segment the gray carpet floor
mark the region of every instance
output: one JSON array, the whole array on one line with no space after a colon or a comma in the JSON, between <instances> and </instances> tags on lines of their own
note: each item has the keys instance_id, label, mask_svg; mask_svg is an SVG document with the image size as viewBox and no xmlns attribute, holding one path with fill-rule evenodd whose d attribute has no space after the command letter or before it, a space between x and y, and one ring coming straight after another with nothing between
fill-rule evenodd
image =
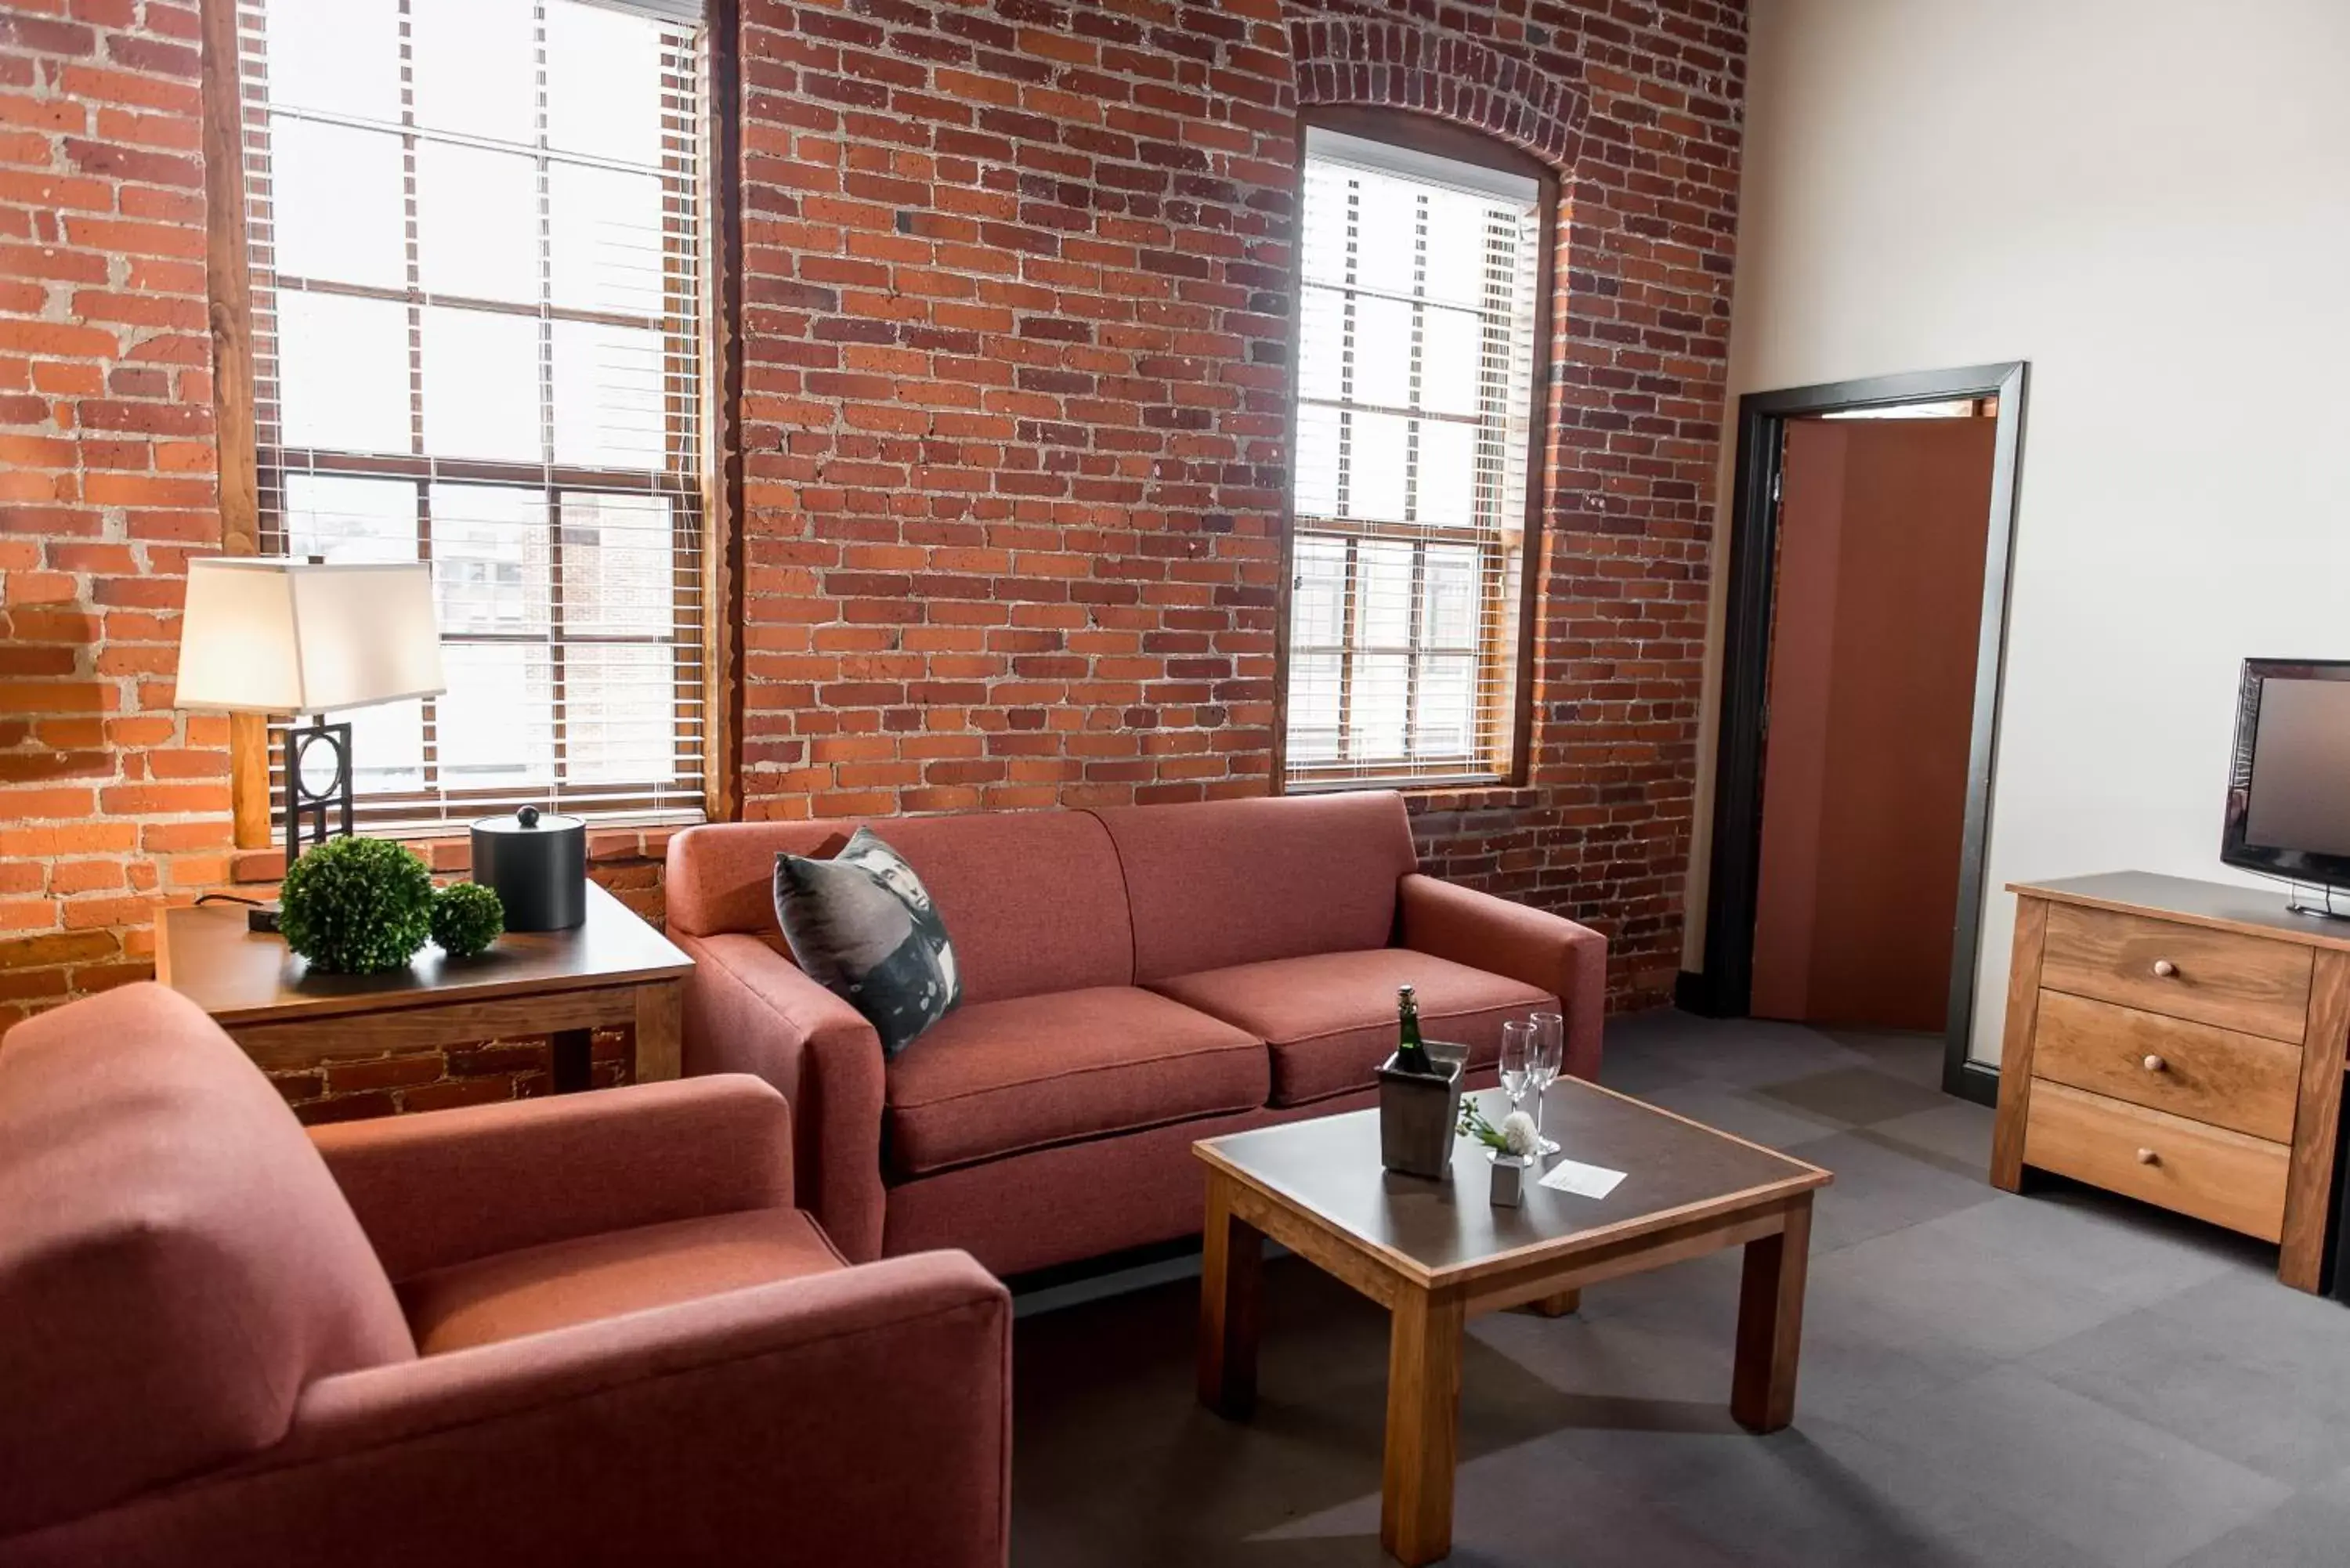
<instances>
[{"instance_id":1,"label":"gray carpet floor","mask_svg":"<svg viewBox=\"0 0 2350 1568\"><path fill-rule=\"evenodd\" d=\"M2350 1309L2276 1284L2273 1249L2062 1183L2011 1197L1985 1185L1991 1113L1938 1092L1939 1041L1654 1013L1610 1024L1603 1081L1731 1132L1794 1151L1838 1175L1817 1203L1797 1416L1792 1429L1758 1439L1732 1425L1727 1412L1738 1265L1733 1252L1592 1288L1575 1318L1491 1314L1469 1329L1452 1563L1551 1567L1997 1563L2006 1568L2292 1568L2350 1563ZM1014 1539L1017 1568L1172 1564L1323 1568L1385 1563L1377 1542L1385 1359L1385 1314L1299 1260L1267 1264L1258 1414L1236 1426L1197 1407L1191 1391L1196 1262L1025 1295L1017 1333Z\"/></svg>"}]
</instances>

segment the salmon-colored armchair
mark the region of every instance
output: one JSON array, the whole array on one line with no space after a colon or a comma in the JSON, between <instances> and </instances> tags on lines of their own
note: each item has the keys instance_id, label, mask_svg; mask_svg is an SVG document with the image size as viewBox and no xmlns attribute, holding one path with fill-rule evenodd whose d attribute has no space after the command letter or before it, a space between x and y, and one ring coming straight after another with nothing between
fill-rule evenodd
<instances>
[{"instance_id":1,"label":"salmon-colored armchair","mask_svg":"<svg viewBox=\"0 0 2350 1568\"><path fill-rule=\"evenodd\" d=\"M1005 1289L962 1253L935 1252L850 1268L793 1199L788 1112L776 1092L749 1077L715 1077L304 1131L262 1074L194 1005L159 986L137 984L24 1023L0 1048L0 1565L594 1564L899 1562L1000 1568L1007 1554L1010 1303Z\"/></svg>"}]
</instances>

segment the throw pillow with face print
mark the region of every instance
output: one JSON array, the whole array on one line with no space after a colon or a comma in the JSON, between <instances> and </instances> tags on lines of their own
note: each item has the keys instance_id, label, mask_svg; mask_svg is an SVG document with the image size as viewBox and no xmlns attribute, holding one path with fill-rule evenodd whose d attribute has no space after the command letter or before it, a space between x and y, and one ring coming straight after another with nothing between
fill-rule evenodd
<instances>
[{"instance_id":1,"label":"throw pillow with face print","mask_svg":"<svg viewBox=\"0 0 2350 1568\"><path fill-rule=\"evenodd\" d=\"M806 973L847 1002L874 1025L886 1055L894 1056L960 1002L962 992L951 942L930 893L910 864L869 828L860 827L834 858L823 859L785 854L777 856L773 886L777 919L795 960Z\"/></svg>"}]
</instances>

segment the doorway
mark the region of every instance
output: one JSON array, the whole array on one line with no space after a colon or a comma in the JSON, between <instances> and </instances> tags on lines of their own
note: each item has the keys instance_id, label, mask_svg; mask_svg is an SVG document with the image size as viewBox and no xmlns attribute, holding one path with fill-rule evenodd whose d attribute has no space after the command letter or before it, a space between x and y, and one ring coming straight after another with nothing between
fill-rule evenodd
<instances>
[{"instance_id":1,"label":"doorway","mask_svg":"<svg viewBox=\"0 0 2350 1568\"><path fill-rule=\"evenodd\" d=\"M1704 968L1684 983L1683 1004L1711 1015L1783 1018L1826 1026L1943 1032L1945 1088L1985 1103L1996 1099L1996 1069L1969 1062L1988 814L2026 368L2015 363L1752 394L1741 400Z\"/></svg>"}]
</instances>

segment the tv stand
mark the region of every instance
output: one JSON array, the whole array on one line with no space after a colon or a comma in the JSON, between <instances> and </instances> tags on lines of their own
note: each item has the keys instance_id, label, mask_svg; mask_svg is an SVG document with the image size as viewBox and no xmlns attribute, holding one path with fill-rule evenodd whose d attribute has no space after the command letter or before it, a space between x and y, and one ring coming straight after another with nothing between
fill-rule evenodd
<instances>
[{"instance_id":1,"label":"tv stand","mask_svg":"<svg viewBox=\"0 0 2350 1568\"><path fill-rule=\"evenodd\" d=\"M2327 886L2290 882L2285 907L2292 913L2312 919L2350 920L2350 892Z\"/></svg>"},{"instance_id":2,"label":"tv stand","mask_svg":"<svg viewBox=\"0 0 2350 1568\"><path fill-rule=\"evenodd\" d=\"M2019 898L1991 1164L1991 1184L2017 1191L2026 1167L2047 1170L2280 1244L2279 1278L2302 1291L2319 1291L2332 1202L2350 1018L2350 923L2292 913L2270 891L2134 871L2010 887Z\"/></svg>"}]
</instances>

